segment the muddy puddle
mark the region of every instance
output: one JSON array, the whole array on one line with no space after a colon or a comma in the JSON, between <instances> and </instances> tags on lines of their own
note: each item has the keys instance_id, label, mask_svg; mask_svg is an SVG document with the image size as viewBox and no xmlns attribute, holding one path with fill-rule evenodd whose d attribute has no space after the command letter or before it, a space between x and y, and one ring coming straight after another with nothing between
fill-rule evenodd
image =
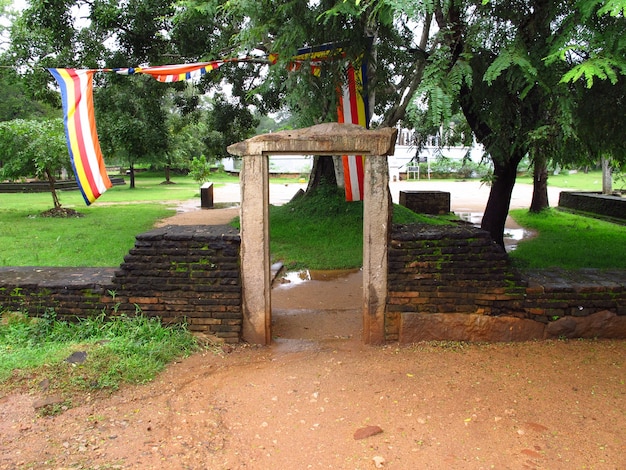
<instances>
[{"instance_id":1,"label":"muddy puddle","mask_svg":"<svg viewBox=\"0 0 626 470\"><path fill-rule=\"evenodd\" d=\"M362 329L362 285L363 279L361 270L353 270L317 271L306 270L284 273L274 285L272 292L272 329L273 349L286 352L293 352L319 349L330 343L341 342L349 340L360 340Z\"/></svg>"},{"instance_id":2,"label":"muddy puddle","mask_svg":"<svg viewBox=\"0 0 626 470\"><path fill-rule=\"evenodd\" d=\"M353 274L360 272L358 269L350 270L310 270L306 269L304 270L287 272L281 273L281 275L277 282L281 287L286 289L311 281L324 281L322 282L338 281L343 282L342 279Z\"/></svg>"}]
</instances>

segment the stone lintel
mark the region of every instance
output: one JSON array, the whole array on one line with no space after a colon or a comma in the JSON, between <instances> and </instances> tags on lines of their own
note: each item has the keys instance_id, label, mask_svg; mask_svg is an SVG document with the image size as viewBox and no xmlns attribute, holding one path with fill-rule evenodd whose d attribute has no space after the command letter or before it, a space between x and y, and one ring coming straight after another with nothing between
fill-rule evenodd
<instances>
[{"instance_id":1,"label":"stone lintel","mask_svg":"<svg viewBox=\"0 0 626 470\"><path fill-rule=\"evenodd\" d=\"M354 124L324 123L307 128L295 130L289 130L259 135L238 143L233 144L228 147L228 152L237 156L271 155L280 154L319 155L374 155L381 156L394 155L397 128L384 128L369 130Z\"/></svg>"}]
</instances>

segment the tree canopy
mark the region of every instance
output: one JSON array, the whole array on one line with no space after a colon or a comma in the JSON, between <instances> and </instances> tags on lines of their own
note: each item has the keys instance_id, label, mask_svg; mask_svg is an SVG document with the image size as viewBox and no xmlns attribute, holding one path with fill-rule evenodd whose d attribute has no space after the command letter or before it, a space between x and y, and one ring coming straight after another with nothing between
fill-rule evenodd
<instances>
[{"instance_id":1,"label":"tree canopy","mask_svg":"<svg viewBox=\"0 0 626 470\"><path fill-rule=\"evenodd\" d=\"M0 121L7 121L15 119L31 119L51 117L60 117L60 112L49 105L31 98L24 82L19 75L13 68L6 67L0 69Z\"/></svg>"},{"instance_id":2,"label":"tree canopy","mask_svg":"<svg viewBox=\"0 0 626 470\"><path fill-rule=\"evenodd\" d=\"M483 144L494 164L492 188L482 224L500 244L518 164L526 155L538 162L549 159L566 162L576 146L609 152L617 161L625 159L617 132L623 129L623 119L612 119L612 109L593 105L623 98L623 78L626 73L625 0L462 0L417 2L413 0L191 0L178 5L168 0L97 1L67 0L51 4L44 0L34 0L13 28L11 58L16 65L110 67L148 63L152 65L242 57L247 61L227 64L204 76L197 85L201 91L216 90L226 82L233 100L214 99L214 121L207 123L205 141L215 154L246 134L223 125L223 120L238 118L240 125L254 127L250 106L261 114L287 107L302 126L335 119L337 84L341 79L346 61L367 63L368 79L365 85L373 115L373 125L391 126L418 118L420 129L447 129L462 114L477 140ZM105 124L104 140L131 159L148 154L164 158L171 149L172 126L162 126L166 94L137 79L130 86L117 76L100 79L102 102L98 119ZM310 56L300 57L299 67L292 66L299 48L331 43L340 48L341 61ZM31 66L26 74L34 95L54 101L44 72ZM148 99L143 110L135 98L142 95ZM113 104L109 101L128 101L128 109ZM315 65L319 73L312 75L309 65ZM457 136L469 137L469 132L457 132ZM161 141L150 136L161 133Z\"/></svg>"},{"instance_id":3,"label":"tree canopy","mask_svg":"<svg viewBox=\"0 0 626 470\"><path fill-rule=\"evenodd\" d=\"M55 208L61 207L54 185L57 175L68 166L66 142L61 119L37 121L39 120L30 120L14 119L0 123L0 160L2 164L0 171L0 180L18 180L34 176L49 182L53 203Z\"/></svg>"},{"instance_id":4,"label":"tree canopy","mask_svg":"<svg viewBox=\"0 0 626 470\"><path fill-rule=\"evenodd\" d=\"M483 144L493 162L494 168L491 190L482 225L499 244L503 245L504 226L519 162L526 156L531 156L537 165L549 159L563 162L572 159L571 149L585 136L578 131L596 118L592 115L586 115L579 106L589 98L576 80L585 76L587 86L592 84L593 78L608 79L617 85L619 75L624 73L623 39L624 33L623 9L610 9L611 15L606 14L607 3L594 0L559 2L549 0L477 1L458 1L425 3L425 10L432 9L438 28L436 39L443 46L430 55L418 94L426 104L425 118L446 127L457 106L461 109L477 140ZM396 4L408 7L415 2L398 0ZM613 111L606 108L603 112L608 119Z\"/></svg>"}]
</instances>

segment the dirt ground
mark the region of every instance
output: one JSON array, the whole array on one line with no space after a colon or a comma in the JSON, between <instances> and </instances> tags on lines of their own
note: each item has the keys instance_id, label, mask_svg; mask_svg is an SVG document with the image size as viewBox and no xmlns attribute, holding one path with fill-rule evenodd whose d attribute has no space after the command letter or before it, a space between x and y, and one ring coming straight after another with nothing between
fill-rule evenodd
<instances>
[{"instance_id":1,"label":"dirt ground","mask_svg":"<svg viewBox=\"0 0 626 470\"><path fill-rule=\"evenodd\" d=\"M361 344L361 272L344 273L299 273L276 285L272 293L274 343L270 347L225 346L221 352L203 351L169 366L153 383L125 387L109 396L89 395L58 416L38 417L34 407L41 394L13 394L0 398L0 469L157 469L373 469L626 469L626 341L562 341L504 344L427 343L403 347L394 344L374 347ZM185 210L165 223L226 223L238 209Z\"/></svg>"}]
</instances>

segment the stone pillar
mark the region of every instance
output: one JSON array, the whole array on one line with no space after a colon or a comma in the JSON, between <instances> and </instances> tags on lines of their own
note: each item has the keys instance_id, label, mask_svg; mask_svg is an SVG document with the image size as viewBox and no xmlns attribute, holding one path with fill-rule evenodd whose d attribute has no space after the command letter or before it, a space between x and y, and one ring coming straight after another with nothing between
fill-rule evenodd
<instances>
[{"instance_id":1,"label":"stone pillar","mask_svg":"<svg viewBox=\"0 0 626 470\"><path fill-rule=\"evenodd\" d=\"M240 176L241 200L241 211L240 216L242 301L243 317L243 327L242 331L243 339L249 343L266 345L271 343L271 313L269 227L269 158L265 155L243 155L242 168Z\"/></svg>"},{"instance_id":2,"label":"stone pillar","mask_svg":"<svg viewBox=\"0 0 626 470\"><path fill-rule=\"evenodd\" d=\"M387 156L369 156L365 158L363 237L363 341L367 344L381 344L385 342L385 313L387 298L388 241L391 221L389 179Z\"/></svg>"},{"instance_id":3,"label":"stone pillar","mask_svg":"<svg viewBox=\"0 0 626 470\"><path fill-rule=\"evenodd\" d=\"M305 129L284 131L256 136L228 147L229 153L244 157L241 179L242 196L241 237L241 258L243 317L243 338L250 343L269 344L271 340L271 320L269 238L269 208L268 155L365 155L364 280L364 342L371 344L379 344L385 341L385 313L387 293L387 243L390 221L390 201L388 183L388 171L386 155L393 155L397 131L394 127L368 130L354 124L325 123Z\"/></svg>"}]
</instances>

